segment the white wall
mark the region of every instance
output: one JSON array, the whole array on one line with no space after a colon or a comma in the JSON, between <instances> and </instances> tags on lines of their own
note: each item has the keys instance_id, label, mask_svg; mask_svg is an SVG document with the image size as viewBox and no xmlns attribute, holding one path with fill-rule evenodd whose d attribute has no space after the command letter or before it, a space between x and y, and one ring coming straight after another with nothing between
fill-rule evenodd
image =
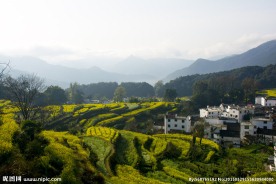
<instances>
[{"instance_id":1,"label":"white wall","mask_svg":"<svg viewBox=\"0 0 276 184\"><path fill-rule=\"evenodd\" d=\"M244 136L247 135L256 135L256 131L258 130L254 129L254 125L252 123L248 122L243 122L242 124L241 122L240 131L240 138L243 139L244 139Z\"/></svg>"},{"instance_id":2,"label":"white wall","mask_svg":"<svg viewBox=\"0 0 276 184\"><path fill-rule=\"evenodd\" d=\"M267 99L264 97L256 97L255 100L255 104L261 104L263 106L276 106L276 99Z\"/></svg>"},{"instance_id":3,"label":"white wall","mask_svg":"<svg viewBox=\"0 0 276 184\"><path fill-rule=\"evenodd\" d=\"M191 120L190 116L186 117L183 117L175 115L174 117L169 117L165 116L164 118L165 134L169 132L171 130L182 130L188 133L192 132L191 131Z\"/></svg>"},{"instance_id":4,"label":"white wall","mask_svg":"<svg viewBox=\"0 0 276 184\"><path fill-rule=\"evenodd\" d=\"M258 97L255 97L255 104L260 104L261 106L262 103L262 99L264 98L260 96L256 96Z\"/></svg>"},{"instance_id":5,"label":"white wall","mask_svg":"<svg viewBox=\"0 0 276 184\"><path fill-rule=\"evenodd\" d=\"M269 99L265 102L265 106L276 106L276 100Z\"/></svg>"}]
</instances>

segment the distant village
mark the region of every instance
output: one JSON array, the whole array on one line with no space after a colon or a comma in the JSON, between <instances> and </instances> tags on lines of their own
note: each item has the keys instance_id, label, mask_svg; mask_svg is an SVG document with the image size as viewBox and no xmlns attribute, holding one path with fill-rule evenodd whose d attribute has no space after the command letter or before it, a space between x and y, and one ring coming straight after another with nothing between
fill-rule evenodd
<instances>
[{"instance_id":1,"label":"distant village","mask_svg":"<svg viewBox=\"0 0 276 184\"><path fill-rule=\"evenodd\" d=\"M196 123L202 123L204 126L204 138L212 140L223 147L238 147L255 143L259 143L272 144L276 143L276 98L259 96L255 98L255 104L244 106L240 106L232 104L220 104L220 106L209 106L199 109L199 115L191 115L186 117L175 114L166 114L163 122L154 126L155 129L164 130L164 134L173 133L192 133L193 128ZM275 156L270 158L272 164L270 169L275 171L276 159L276 154ZM276 147L274 147L275 153L276 153Z\"/></svg>"}]
</instances>

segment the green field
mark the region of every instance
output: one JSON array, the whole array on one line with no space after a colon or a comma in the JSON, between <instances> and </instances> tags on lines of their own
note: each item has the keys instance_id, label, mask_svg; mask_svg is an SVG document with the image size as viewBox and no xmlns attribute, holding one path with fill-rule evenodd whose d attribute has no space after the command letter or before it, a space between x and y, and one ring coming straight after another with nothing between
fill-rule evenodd
<instances>
[{"instance_id":1,"label":"green field","mask_svg":"<svg viewBox=\"0 0 276 184\"><path fill-rule=\"evenodd\" d=\"M137 131L141 132L149 130L151 128L147 125L149 121L154 122L159 120L156 117L160 114L165 114L166 112L173 111L179 114L182 111L179 105L175 103L165 102L145 102L143 103L122 103L100 104L71 105L53 106L49 106L44 109L46 113L43 117L45 117L45 129L60 131L69 131L74 134L78 133L80 135L84 132L91 126L99 126L112 127L118 129L124 129Z\"/></svg>"},{"instance_id":2,"label":"green field","mask_svg":"<svg viewBox=\"0 0 276 184\"><path fill-rule=\"evenodd\" d=\"M271 177L276 179L276 174L264 171L268 156L273 154L273 147L264 145L253 145L249 147L223 149L215 143L206 139L200 140L196 138L196 144L192 145L192 135L176 134L158 134L150 135L127 130L144 131L148 123L162 113L178 108L178 104L161 102L129 104L125 103L75 105L51 106L45 108L44 124L42 129L33 129L38 125L30 123L27 128L17 123L15 114L18 110L6 101L0 101L1 119L0 128L0 175L9 175L9 173L31 177L62 177L62 183L112 183L116 184L143 183L173 183L177 184L188 183L190 177Z\"/></svg>"},{"instance_id":3,"label":"green field","mask_svg":"<svg viewBox=\"0 0 276 184\"><path fill-rule=\"evenodd\" d=\"M259 95L263 95L271 97L276 97L276 89L267 89L269 90L265 90L259 91L256 93Z\"/></svg>"}]
</instances>

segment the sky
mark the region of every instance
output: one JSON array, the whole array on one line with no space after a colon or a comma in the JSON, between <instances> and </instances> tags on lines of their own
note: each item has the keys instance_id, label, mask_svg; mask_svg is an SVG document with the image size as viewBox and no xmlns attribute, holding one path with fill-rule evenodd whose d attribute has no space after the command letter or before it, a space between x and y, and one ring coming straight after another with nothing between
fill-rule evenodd
<instances>
[{"instance_id":1,"label":"sky","mask_svg":"<svg viewBox=\"0 0 276 184\"><path fill-rule=\"evenodd\" d=\"M130 56L135 56L143 58L181 58L194 60L198 58L212 58L241 53L269 40L276 39L276 0L270 0L144 0L23 0L0 0L0 55L28 55L41 58L49 62L58 64L67 61L72 61L90 58L104 58L111 59L126 58Z\"/></svg>"}]
</instances>

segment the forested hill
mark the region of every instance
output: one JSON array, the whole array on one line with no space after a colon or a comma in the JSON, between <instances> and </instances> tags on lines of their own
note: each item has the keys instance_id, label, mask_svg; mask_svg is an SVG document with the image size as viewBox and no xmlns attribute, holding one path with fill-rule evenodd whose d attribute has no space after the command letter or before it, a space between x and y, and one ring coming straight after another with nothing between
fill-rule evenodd
<instances>
[{"instance_id":1,"label":"forested hill","mask_svg":"<svg viewBox=\"0 0 276 184\"><path fill-rule=\"evenodd\" d=\"M179 134L160 134L148 135L125 130L138 125L149 124L148 117L155 115L163 110L174 109L177 104L160 102L156 103L131 104L117 103L104 105L100 104L48 106L43 109L46 113L44 117L39 113L37 121L24 121L19 124L15 121L17 110L11 102L0 100L1 119L0 124L0 176L22 176L22 181L26 178L60 178L62 184L101 184L105 183L116 184L126 184L131 183L136 184L176 184L191 183L189 178L199 178L207 176L211 178L258 178L262 177L276 179L276 172L265 172L264 163L266 163L269 155L273 154L273 147L264 145L253 145L240 148L223 149L213 141L202 138L195 134L191 135ZM59 130L63 129L64 131L45 130L45 124ZM122 127L123 124L124 130L107 127ZM77 131L78 128L83 128L82 131Z\"/></svg>"},{"instance_id":2,"label":"forested hill","mask_svg":"<svg viewBox=\"0 0 276 184\"><path fill-rule=\"evenodd\" d=\"M117 82L102 82L98 83L94 83L85 85L80 85L78 86L79 90L83 93L85 97L89 97L93 99L100 99L105 98L112 99L114 95L114 93L116 89L119 85ZM140 97L150 97L154 96L154 87L149 84L145 82L121 82L120 86L124 87L126 93L126 97L133 97L131 96Z\"/></svg>"},{"instance_id":3,"label":"forested hill","mask_svg":"<svg viewBox=\"0 0 276 184\"><path fill-rule=\"evenodd\" d=\"M249 50L247 52L229 57L223 58L216 61L214 61L203 59L199 59L193 63L193 64L188 67L178 70L170 74L165 80L169 81L169 80L177 78L177 77L190 75L197 74L204 74L222 71L248 66L266 66L270 64L276 64L276 40L274 40L264 43L257 47Z\"/></svg>"},{"instance_id":4,"label":"forested hill","mask_svg":"<svg viewBox=\"0 0 276 184\"><path fill-rule=\"evenodd\" d=\"M241 88L242 82L244 79L249 78L254 79L257 85L256 85L258 89L272 88L276 88L276 65L270 65L265 67L255 66L250 66L232 70L208 74L204 74L200 75L199 74L181 77L178 78L167 83L163 86L163 90L168 89L176 89L178 96L188 96L192 95L193 91L193 85L198 81L203 81L209 84L209 86L216 86L217 88L230 89L236 89Z\"/></svg>"}]
</instances>

